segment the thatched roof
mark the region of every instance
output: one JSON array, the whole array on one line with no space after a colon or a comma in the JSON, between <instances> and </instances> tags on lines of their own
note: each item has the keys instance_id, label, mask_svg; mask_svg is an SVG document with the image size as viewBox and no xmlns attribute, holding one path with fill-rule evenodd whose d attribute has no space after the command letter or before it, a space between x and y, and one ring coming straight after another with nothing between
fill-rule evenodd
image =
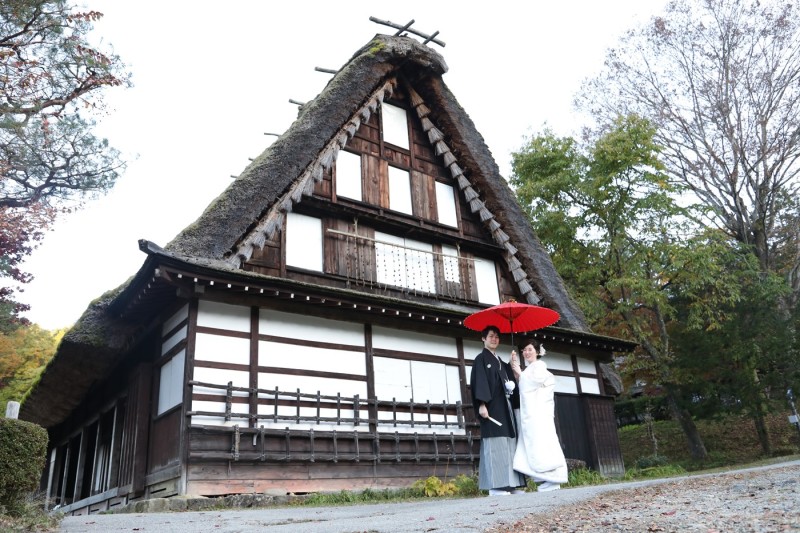
<instances>
[{"instance_id":1,"label":"thatched roof","mask_svg":"<svg viewBox=\"0 0 800 533\"><path fill-rule=\"evenodd\" d=\"M125 285L117 289L110 291L93 301L77 322L63 337L58 347L56 355L50 361L37 382L22 402L20 418L35 422L45 427L49 427L65 420L80 403L86 393L112 371L129 347L130 341L140 326L113 319L108 312L109 307Z\"/></svg>"},{"instance_id":2,"label":"thatched roof","mask_svg":"<svg viewBox=\"0 0 800 533\"><path fill-rule=\"evenodd\" d=\"M377 35L345 64L316 98L302 107L297 121L244 171L206 210L201 217L177 236L165 249L172 252L218 260L226 259L236 264L243 258L237 256L241 240L271 211L287 212L311 190L293 190L303 176L310 182L313 166L332 164L331 149L335 152L353 133L345 127L364 113L369 113L370 97L383 98L380 88L391 76L406 79L426 105L425 116L446 143L447 150L459 159L452 172L459 177L460 189L468 187L480 194L476 209L492 235L505 236L506 259L512 272L520 269L526 276L518 280L522 294L530 293L528 301L556 309L561 315L560 326L588 332L585 317L569 296L547 253L543 248L475 125L441 78L448 68L437 52L411 38ZM274 231L278 224L274 224L268 231Z\"/></svg>"},{"instance_id":3,"label":"thatched roof","mask_svg":"<svg viewBox=\"0 0 800 533\"><path fill-rule=\"evenodd\" d=\"M540 303L560 312L559 328L589 333L584 316L571 298L493 158L482 136L441 78L448 68L440 54L411 38L377 35L344 65L315 99L303 105L293 125L258 157L215 199L196 221L179 233L163 250L144 245L148 258L136 276L129 282L93 303L63 340L56 355L21 408L21 417L49 427L64 421L92 387L112 370L145 325L120 317L120 312L152 275L156 260L172 259L229 274L237 271L241 260L247 258L247 248L259 243L259 233L274 231L278 224L264 226L264 220L276 221L311 192L312 179L321 179L321 168L333 164L337 152L371 112L398 79L405 80L421 103L416 109L438 151L448 151L449 167L462 192L475 196L469 203L505 252L505 258L523 295L532 303Z\"/></svg>"}]
</instances>

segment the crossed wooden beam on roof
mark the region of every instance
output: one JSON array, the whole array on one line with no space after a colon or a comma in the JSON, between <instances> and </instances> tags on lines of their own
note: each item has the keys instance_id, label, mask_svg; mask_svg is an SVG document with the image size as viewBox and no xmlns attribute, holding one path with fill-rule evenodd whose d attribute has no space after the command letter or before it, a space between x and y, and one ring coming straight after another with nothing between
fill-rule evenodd
<instances>
[{"instance_id":1,"label":"crossed wooden beam on roof","mask_svg":"<svg viewBox=\"0 0 800 533\"><path fill-rule=\"evenodd\" d=\"M412 33L425 39L422 44L433 42L445 48L446 43L436 38L436 37L440 32L437 30L431 35L426 34L411 28L411 27L415 22L414 18L404 25L400 25L387 20L381 20L371 16L368 19L373 22L391 27L398 30L395 34L395 36L399 36L404 32ZM319 67L315 67L315 71L335 75L338 71L338 70ZM289 101L302 107L303 103L291 100Z\"/></svg>"},{"instance_id":2,"label":"crossed wooden beam on roof","mask_svg":"<svg viewBox=\"0 0 800 533\"><path fill-rule=\"evenodd\" d=\"M373 22L391 27L397 29L395 36L399 36L404 32L408 32L423 38L424 39L423 44L427 44L428 42L432 42L441 46L441 47L445 47L445 42L435 38L439 33L438 29L431 35L423 33L411 28L411 27L416 21L413 19L404 25L400 25L392 22L378 19L370 15L369 20Z\"/></svg>"}]
</instances>

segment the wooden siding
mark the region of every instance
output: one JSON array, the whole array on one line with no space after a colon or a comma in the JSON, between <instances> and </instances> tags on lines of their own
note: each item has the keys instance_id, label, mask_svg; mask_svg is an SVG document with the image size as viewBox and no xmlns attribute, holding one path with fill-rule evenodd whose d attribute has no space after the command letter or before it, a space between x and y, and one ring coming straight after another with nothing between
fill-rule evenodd
<instances>
[{"instance_id":1,"label":"wooden siding","mask_svg":"<svg viewBox=\"0 0 800 533\"><path fill-rule=\"evenodd\" d=\"M472 475L477 465L479 444L469 436L443 435L384 435L347 432L318 432L282 430L256 430L209 427L193 427L191 431L191 446L187 488L188 493L209 496L224 494L262 492L276 490L295 493L408 486L419 479L434 475L453 477L459 474Z\"/></svg>"},{"instance_id":2,"label":"wooden siding","mask_svg":"<svg viewBox=\"0 0 800 533\"><path fill-rule=\"evenodd\" d=\"M148 472L151 472L178 462L180 457L181 405L178 405L153 421L150 439L149 466Z\"/></svg>"},{"instance_id":3,"label":"wooden siding","mask_svg":"<svg viewBox=\"0 0 800 533\"><path fill-rule=\"evenodd\" d=\"M555 394L555 405L557 429L566 458L585 460L587 466L608 477L618 477L624 475L624 466L620 452L614 408L614 401L612 397L589 395L577 396L573 395Z\"/></svg>"},{"instance_id":4,"label":"wooden siding","mask_svg":"<svg viewBox=\"0 0 800 533\"><path fill-rule=\"evenodd\" d=\"M407 110L410 151L385 142L381 139L381 113L372 113L368 122L363 122L344 150L361 156L363 201L336 197L333 182L336 178L335 165L314 188L314 199L299 206L301 213L322 219L325 232L324 239L323 271L320 275L284 267L281 241L286 238L283 231L278 231L244 263L242 268L267 275L283 276L301 281L372 292L388 289L374 286L376 272L374 247L365 242L352 243L346 238L331 236L326 230L355 232L368 238L376 230L398 236L406 236L438 247L440 242L459 247L463 257L493 257L499 268L499 292L502 299L520 297L497 247L481 221L474 215L454 179L424 132L419 118L407 100L406 92L401 83L389 103ZM389 211L389 165L409 171L412 215ZM452 186L455 193L455 208L460 227L454 228L437 223L436 181ZM463 287L457 287L437 280L437 293L423 298L447 296L462 301L477 301L474 274L466 266L461 279L466 281ZM401 298L409 298L414 291L387 288ZM356 230L353 220L358 220Z\"/></svg>"},{"instance_id":5,"label":"wooden siding","mask_svg":"<svg viewBox=\"0 0 800 533\"><path fill-rule=\"evenodd\" d=\"M584 400L589 420L588 435L593 447L597 470L603 475L610 477L622 477L625 473L625 469L621 454L619 452L620 447L613 400L609 397L595 396L585 396Z\"/></svg>"},{"instance_id":6,"label":"wooden siding","mask_svg":"<svg viewBox=\"0 0 800 533\"><path fill-rule=\"evenodd\" d=\"M555 401L556 425L562 448L566 457L585 461L590 468L594 468L595 466L588 440L587 428L582 401L580 396L556 394Z\"/></svg>"},{"instance_id":7,"label":"wooden siding","mask_svg":"<svg viewBox=\"0 0 800 533\"><path fill-rule=\"evenodd\" d=\"M433 476L452 478L460 474L473 475L475 464L459 462L440 463L420 462L394 464L366 462L342 464L320 463L231 463L218 461L191 465L189 469L187 488L188 493L209 496L243 493L289 493L298 494L314 492L360 491L366 489L390 489L408 487L418 480Z\"/></svg>"}]
</instances>

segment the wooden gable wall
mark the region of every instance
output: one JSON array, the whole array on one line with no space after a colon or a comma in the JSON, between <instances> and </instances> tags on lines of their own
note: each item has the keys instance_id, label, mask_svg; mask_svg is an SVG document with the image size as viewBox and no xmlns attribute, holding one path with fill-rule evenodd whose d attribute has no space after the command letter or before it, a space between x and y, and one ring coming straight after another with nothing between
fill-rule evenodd
<instances>
[{"instance_id":1,"label":"wooden gable wall","mask_svg":"<svg viewBox=\"0 0 800 533\"><path fill-rule=\"evenodd\" d=\"M368 269L375 270L375 247L369 243L379 231L433 244L434 253L441 253L441 245L458 246L466 265L463 271L465 286L460 288L444 282L441 264L437 264L439 284L435 298L448 297L463 301L478 301L475 273L469 266L471 259L477 257L494 260L500 300L519 297L498 247L477 216L472 213L467 202L450 173L442 156L437 155L408 99L402 83L398 83L392 98L386 102L407 111L410 150L383 141L382 131L382 112L374 113L358 129L345 147L345 151L361 156L362 201L335 196L336 167L325 171L323 179L315 184L313 197L304 199L293 211L322 218L325 234L324 268L322 273L299 272L286 266L285 239L285 225L243 264L243 269L269 275L340 287L353 287L352 279L363 282L354 284L360 290L375 291ZM412 215L403 214L389 209L389 166L410 172ZM454 192L458 228L437 222L436 182L450 186ZM356 241L342 237L342 233L356 234L367 239ZM399 287L395 295L408 298L408 292ZM328 231L340 232L338 236Z\"/></svg>"}]
</instances>

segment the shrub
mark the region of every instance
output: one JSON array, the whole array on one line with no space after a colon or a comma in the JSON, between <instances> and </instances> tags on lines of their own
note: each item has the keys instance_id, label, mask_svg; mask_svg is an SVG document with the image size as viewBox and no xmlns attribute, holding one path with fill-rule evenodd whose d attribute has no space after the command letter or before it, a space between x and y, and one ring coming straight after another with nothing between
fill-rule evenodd
<instances>
[{"instance_id":1,"label":"shrub","mask_svg":"<svg viewBox=\"0 0 800 533\"><path fill-rule=\"evenodd\" d=\"M475 496L481 493L478 487L478 483L477 474L470 476L468 476L461 474L453 479L452 483L456 488L456 494L460 496Z\"/></svg>"},{"instance_id":2,"label":"shrub","mask_svg":"<svg viewBox=\"0 0 800 533\"><path fill-rule=\"evenodd\" d=\"M38 488L41 475L45 464L48 439L47 431L38 425L14 419L0 418L0 511L13 515L19 515L23 508L26 496Z\"/></svg>"},{"instance_id":3,"label":"shrub","mask_svg":"<svg viewBox=\"0 0 800 533\"><path fill-rule=\"evenodd\" d=\"M413 486L413 489L420 491L423 496L430 497L450 496L456 494L457 488L453 482L444 482L436 476L431 476L423 480L421 479L416 481Z\"/></svg>"}]
</instances>

